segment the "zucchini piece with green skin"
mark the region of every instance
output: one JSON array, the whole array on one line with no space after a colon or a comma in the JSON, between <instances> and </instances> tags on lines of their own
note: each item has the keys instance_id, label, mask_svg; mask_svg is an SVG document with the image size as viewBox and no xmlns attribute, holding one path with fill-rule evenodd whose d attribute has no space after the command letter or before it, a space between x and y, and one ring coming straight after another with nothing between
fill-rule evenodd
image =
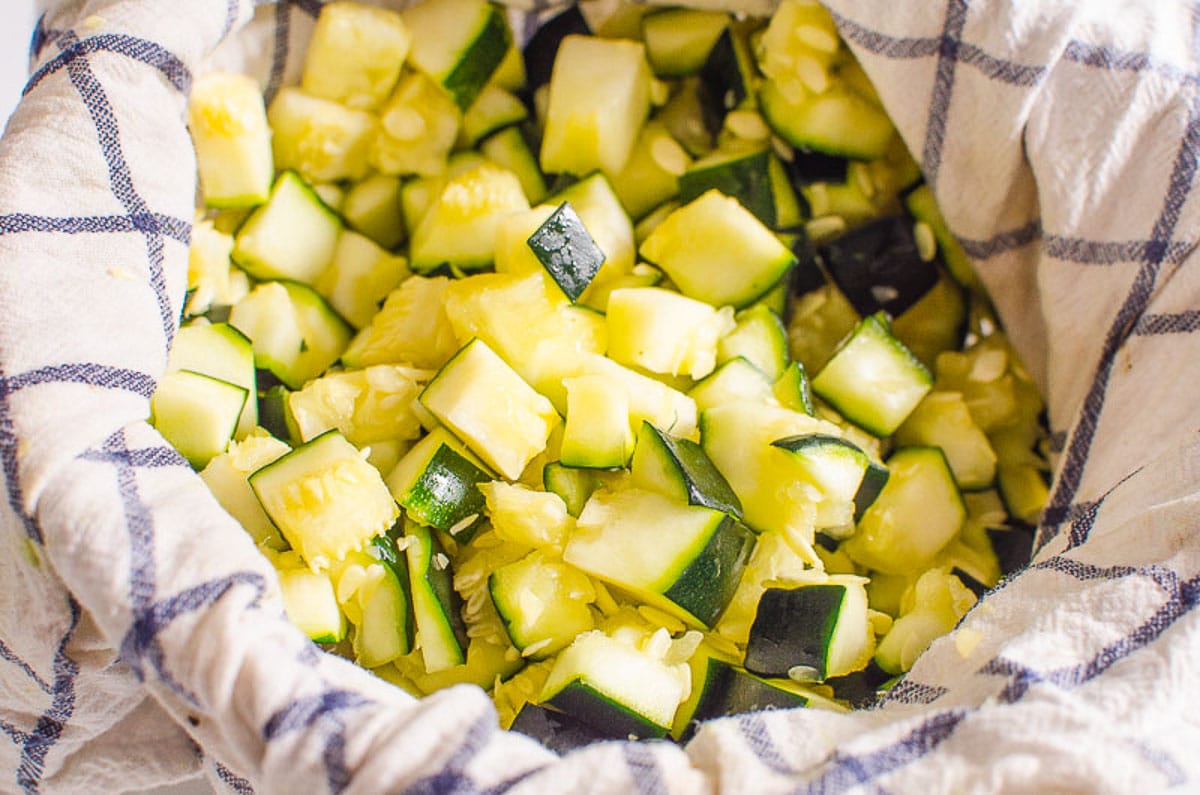
<instances>
[{"instance_id":1,"label":"zucchini piece with green skin","mask_svg":"<svg viewBox=\"0 0 1200 795\"><path fill-rule=\"evenodd\" d=\"M828 583L808 585L795 588L768 588L761 598L750 634L745 661L747 670L760 675L819 681L848 674L863 668L869 663L875 650L874 634L867 617L867 597L862 578L833 575Z\"/></svg>"},{"instance_id":2,"label":"zucchini piece with green skin","mask_svg":"<svg viewBox=\"0 0 1200 795\"><path fill-rule=\"evenodd\" d=\"M228 323L185 325L178 330L169 353L166 371L187 370L229 382L246 389L248 394L235 430L234 439L244 439L258 423L258 405L253 396L257 395L253 347L249 339Z\"/></svg>"},{"instance_id":3,"label":"zucchini piece with green skin","mask_svg":"<svg viewBox=\"0 0 1200 795\"><path fill-rule=\"evenodd\" d=\"M375 668L390 662L411 651L415 632L407 565L391 537L385 534L372 539L370 548L373 555L379 559L382 571L370 586L362 603L362 617L355 634L354 645L357 662L366 668Z\"/></svg>"},{"instance_id":4,"label":"zucchini piece with green skin","mask_svg":"<svg viewBox=\"0 0 1200 795\"><path fill-rule=\"evenodd\" d=\"M470 542L483 517L485 500L477 484L490 482L493 478L478 461L443 427L432 431L411 448L385 479L389 490L411 520L448 533L459 542Z\"/></svg>"},{"instance_id":5,"label":"zucchini piece with green skin","mask_svg":"<svg viewBox=\"0 0 1200 795\"><path fill-rule=\"evenodd\" d=\"M646 653L597 630L579 635L558 657L536 702L560 710L590 725L606 737L647 739L663 737L670 729L676 711L683 698L686 686L685 677L668 665Z\"/></svg>"},{"instance_id":6,"label":"zucchini piece with green skin","mask_svg":"<svg viewBox=\"0 0 1200 795\"><path fill-rule=\"evenodd\" d=\"M776 439L807 434L841 435L840 429L831 423L773 404L750 401L734 401L706 410L701 417L701 437L704 450L733 488L742 504L747 524L759 531L774 531L810 540L813 528L843 525L848 519L846 501L830 500L810 481L801 461L793 454L772 444Z\"/></svg>"},{"instance_id":7,"label":"zucchini piece with green skin","mask_svg":"<svg viewBox=\"0 0 1200 795\"><path fill-rule=\"evenodd\" d=\"M460 108L468 109L503 60L510 45L510 32L502 11L484 0L428 0L401 11L401 17L412 35L412 46L407 60L412 66L430 76L451 95Z\"/></svg>"},{"instance_id":8,"label":"zucchini piece with green skin","mask_svg":"<svg viewBox=\"0 0 1200 795\"><path fill-rule=\"evenodd\" d=\"M537 704L526 703L517 714L509 730L531 737L559 755L591 744L609 738L585 722L566 713Z\"/></svg>"},{"instance_id":9,"label":"zucchini piece with green skin","mask_svg":"<svg viewBox=\"0 0 1200 795\"><path fill-rule=\"evenodd\" d=\"M528 239L527 244L544 268L572 302L576 301L592 282L605 260L604 252L598 247L569 201L563 201Z\"/></svg>"},{"instance_id":10,"label":"zucchini piece with green skin","mask_svg":"<svg viewBox=\"0 0 1200 795\"><path fill-rule=\"evenodd\" d=\"M369 540L391 528L399 514L399 509L377 470L363 459L358 450L336 431L330 431L295 449L253 473L248 480L267 514L290 544L312 568L323 568L353 550L361 549Z\"/></svg>"},{"instance_id":11,"label":"zucchini piece with green skin","mask_svg":"<svg viewBox=\"0 0 1200 795\"><path fill-rule=\"evenodd\" d=\"M657 492L680 502L709 508L727 513L740 521L742 517L741 505L733 489L712 463L699 444L687 439L679 439L661 431L645 420L639 432L631 464L632 484L636 487Z\"/></svg>"},{"instance_id":12,"label":"zucchini piece with green skin","mask_svg":"<svg viewBox=\"0 0 1200 795\"><path fill-rule=\"evenodd\" d=\"M327 572L315 572L305 568L278 570L281 593L288 619L316 643L338 643L346 636L348 625L336 599L333 584Z\"/></svg>"},{"instance_id":13,"label":"zucchini piece with green skin","mask_svg":"<svg viewBox=\"0 0 1200 795\"><path fill-rule=\"evenodd\" d=\"M260 283L231 309L229 323L250 338L254 350L256 366L269 371L290 389L299 389L308 381L317 377L337 361L350 342L352 329L313 288L297 282L275 281Z\"/></svg>"},{"instance_id":14,"label":"zucchini piece with green skin","mask_svg":"<svg viewBox=\"0 0 1200 795\"><path fill-rule=\"evenodd\" d=\"M538 550L517 561L497 568L488 578L489 593L513 643L526 657L537 660L549 657L566 647L580 634L595 629L595 619L588 605L596 599L595 590L587 576L570 565L554 559Z\"/></svg>"},{"instance_id":15,"label":"zucchini piece with green skin","mask_svg":"<svg viewBox=\"0 0 1200 795\"><path fill-rule=\"evenodd\" d=\"M713 189L669 215L639 247L640 254L668 275L684 295L718 306L730 304L738 308L751 303L773 288L796 261L793 253L765 226L735 199ZM737 270L728 268L729 261L737 261L742 265Z\"/></svg>"},{"instance_id":16,"label":"zucchini piece with green skin","mask_svg":"<svg viewBox=\"0 0 1200 795\"><path fill-rule=\"evenodd\" d=\"M728 716L769 710L805 708L821 708L837 711L845 711L844 707L832 700L821 696L786 678L764 678L735 665L716 659L709 659L709 682L691 720L697 722Z\"/></svg>"},{"instance_id":17,"label":"zucchini piece with green skin","mask_svg":"<svg viewBox=\"0 0 1200 795\"><path fill-rule=\"evenodd\" d=\"M775 230L795 225L801 220L795 193L773 151L756 145L747 149L743 144L733 149L719 149L695 161L679 178L679 199L686 204L713 188L735 198L764 224Z\"/></svg>"},{"instance_id":18,"label":"zucchini piece with green skin","mask_svg":"<svg viewBox=\"0 0 1200 795\"><path fill-rule=\"evenodd\" d=\"M719 340L717 347L717 362L723 363L737 357L744 358L759 369L772 384L782 376L789 362L788 344L786 331L778 315L764 305L758 304L737 313L734 318L735 326Z\"/></svg>"},{"instance_id":19,"label":"zucchini piece with green skin","mask_svg":"<svg viewBox=\"0 0 1200 795\"><path fill-rule=\"evenodd\" d=\"M592 32L590 27L579 6L572 4L543 23L529 39L523 49L523 56L528 92L532 95L533 91L550 82L553 68L560 45L567 36L574 35L589 36Z\"/></svg>"},{"instance_id":20,"label":"zucchini piece with green skin","mask_svg":"<svg viewBox=\"0 0 1200 795\"><path fill-rule=\"evenodd\" d=\"M545 198L544 203L556 206L568 200L583 222L590 235L605 255L605 263L593 281L592 294L603 282L628 273L633 269L636 255L632 223L607 177L601 172L596 172ZM582 297L582 302L604 312L605 304L591 300L589 292Z\"/></svg>"},{"instance_id":21,"label":"zucchini piece with green skin","mask_svg":"<svg viewBox=\"0 0 1200 795\"><path fill-rule=\"evenodd\" d=\"M294 422L290 416L290 411L288 407L288 397L292 391L282 384L274 384L259 395L258 404L259 425L275 438L289 444L297 443L300 438L298 432L293 430Z\"/></svg>"},{"instance_id":22,"label":"zucchini piece with green skin","mask_svg":"<svg viewBox=\"0 0 1200 795\"><path fill-rule=\"evenodd\" d=\"M229 208L257 206L268 199L274 175L270 130L261 89L252 78L243 75L215 72L197 78L189 95L188 126L196 153L199 182L205 203L210 207Z\"/></svg>"},{"instance_id":23,"label":"zucchini piece with green skin","mask_svg":"<svg viewBox=\"0 0 1200 795\"><path fill-rule=\"evenodd\" d=\"M536 157L519 125L514 125L502 129L489 136L479 144L479 151L489 160L513 172L517 177L527 198L531 205L542 201L547 192L547 186Z\"/></svg>"},{"instance_id":24,"label":"zucchini piece with green skin","mask_svg":"<svg viewBox=\"0 0 1200 795\"><path fill-rule=\"evenodd\" d=\"M721 130L727 113L753 99L753 89L757 76L757 71L743 30L739 26L729 25L721 32L699 71L700 82L698 91L703 119L710 134L715 137Z\"/></svg>"},{"instance_id":25,"label":"zucchini piece with green skin","mask_svg":"<svg viewBox=\"0 0 1200 795\"><path fill-rule=\"evenodd\" d=\"M483 88L472 104L464 113L458 140L458 149L474 149L483 139L504 128L521 123L528 118L528 109L514 94L500 87L490 84Z\"/></svg>"},{"instance_id":26,"label":"zucchini piece with green skin","mask_svg":"<svg viewBox=\"0 0 1200 795\"><path fill-rule=\"evenodd\" d=\"M806 370L801 362L796 361L787 365L783 372L771 387L773 394L782 406L813 416L814 411L809 380Z\"/></svg>"},{"instance_id":27,"label":"zucchini piece with green skin","mask_svg":"<svg viewBox=\"0 0 1200 795\"><path fill-rule=\"evenodd\" d=\"M937 554L961 529L966 517L964 504L942 450L932 447L909 447L896 450L887 461L889 477L875 501L861 516L856 533L842 544L842 549L861 565L889 574L907 574L927 566Z\"/></svg>"},{"instance_id":28,"label":"zucchini piece with green skin","mask_svg":"<svg viewBox=\"0 0 1200 795\"><path fill-rule=\"evenodd\" d=\"M630 428L628 397L621 383L606 375L592 374L563 379L567 394L567 413L559 459L566 466L594 469L612 469L625 467L634 448L634 436Z\"/></svg>"},{"instance_id":29,"label":"zucchini piece with green skin","mask_svg":"<svg viewBox=\"0 0 1200 795\"><path fill-rule=\"evenodd\" d=\"M475 339L463 347L438 373L419 396L420 403L490 466L510 480L519 479L526 465L545 448L551 432L561 421L552 404L533 389L483 341Z\"/></svg>"},{"instance_id":30,"label":"zucchini piece with green skin","mask_svg":"<svg viewBox=\"0 0 1200 795\"><path fill-rule=\"evenodd\" d=\"M550 462L543 470L543 485L546 491L553 493L562 499L570 515L577 518L590 496L604 484L593 469L568 466L559 462Z\"/></svg>"},{"instance_id":31,"label":"zucchini piece with green skin","mask_svg":"<svg viewBox=\"0 0 1200 795\"><path fill-rule=\"evenodd\" d=\"M777 399L773 389L760 369L743 357L738 356L726 361L692 388L687 394L696 402L698 410L703 411L728 403L746 401L770 404Z\"/></svg>"},{"instance_id":32,"label":"zucchini piece with green skin","mask_svg":"<svg viewBox=\"0 0 1200 795\"><path fill-rule=\"evenodd\" d=\"M249 394L246 388L208 375L187 370L176 370L164 374L159 380L150 401L151 423L196 470L202 469L216 456L224 452L233 438Z\"/></svg>"},{"instance_id":33,"label":"zucchini piece with green skin","mask_svg":"<svg viewBox=\"0 0 1200 795\"><path fill-rule=\"evenodd\" d=\"M854 519L855 523L861 520L863 514L876 500L887 482L890 474L888 468L882 464L875 461L869 460L858 490L855 495L854 502L855 508Z\"/></svg>"},{"instance_id":34,"label":"zucchini piece with green skin","mask_svg":"<svg viewBox=\"0 0 1200 795\"><path fill-rule=\"evenodd\" d=\"M421 650L426 672L435 673L464 663L468 639L461 613L462 600L453 588L449 559L430 529L407 521L403 532L407 542L405 553L408 566L416 637L416 647Z\"/></svg>"},{"instance_id":35,"label":"zucchini piece with green skin","mask_svg":"<svg viewBox=\"0 0 1200 795\"><path fill-rule=\"evenodd\" d=\"M911 221L903 216L891 216L872 221L853 229L818 247L816 253L823 268L861 316L873 314L882 310L892 317L899 317L929 292L939 280L939 269L933 260L923 258L916 242Z\"/></svg>"},{"instance_id":36,"label":"zucchini piece with green skin","mask_svg":"<svg viewBox=\"0 0 1200 795\"><path fill-rule=\"evenodd\" d=\"M812 381L813 391L850 421L877 436L890 436L932 388L932 375L912 353L891 334L885 318L880 315L870 315L862 320L849 338L844 341Z\"/></svg>"},{"instance_id":37,"label":"zucchini piece with green skin","mask_svg":"<svg viewBox=\"0 0 1200 795\"><path fill-rule=\"evenodd\" d=\"M863 160L873 160L885 155L895 131L891 121L880 107L842 85L836 85L822 94L809 95L797 102L791 100L774 80L766 79L760 86L757 97L762 114L775 133L793 146L827 154Z\"/></svg>"},{"instance_id":38,"label":"zucchini piece with green skin","mask_svg":"<svg viewBox=\"0 0 1200 795\"><path fill-rule=\"evenodd\" d=\"M754 533L724 512L700 506L683 505L656 492L633 488L618 492L600 491L593 494L581 513L562 555L564 560L591 575L625 589L649 605L663 610L693 626L707 628L716 622L732 596L755 544ZM652 536L645 532L647 526L657 529Z\"/></svg>"},{"instance_id":39,"label":"zucchini piece with green skin","mask_svg":"<svg viewBox=\"0 0 1200 795\"><path fill-rule=\"evenodd\" d=\"M819 433L790 436L774 440L771 444L792 454L799 469L808 480L819 488L826 498L832 501L849 503L853 502L869 464L868 456L858 446L844 438Z\"/></svg>"},{"instance_id":40,"label":"zucchini piece with green skin","mask_svg":"<svg viewBox=\"0 0 1200 795\"><path fill-rule=\"evenodd\" d=\"M258 280L283 279L309 283L316 279L331 262L342 224L340 218L320 200L309 185L295 171L283 171L276 180L268 200L251 214L237 232L231 256L234 263Z\"/></svg>"},{"instance_id":41,"label":"zucchini piece with green skin","mask_svg":"<svg viewBox=\"0 0 1200 795\"><path fill-rule=\"evenodd\" d=\"M409 250L411 267L417 273L427 273L445 264L467 271L485 268L493 263L497 230L507 215L530 209L523 189L515 173L487 161L453 176L444 184L412 233Z\"/></svg>"},{"instance_id":42,"label":"zucchini piece with green skin","mask_svg":"<svg viewBox=\"0 0 1200 795\"><path fill-rule=\"evenodd\" d=\"M913 305L891 323L892 333L903 343L931 370L935 367L938 356L944 351L961 349L967 327L968 300L962 287L948 275L939 269L939 280Z\"/></svg>"},{"instance_id":43,"label":"zucchini piece with green skin","mask_svg":"<svg viewBox=\"0 0 1200 795\"><path fill-rule=\"evenodd\" d=\"M647 61L658 77L681 77L698 73L704 65L712 49L731 21L728 13L679 8L651 12L641 19L641 34L646 46Z\"/></svg>"}]
</instances>

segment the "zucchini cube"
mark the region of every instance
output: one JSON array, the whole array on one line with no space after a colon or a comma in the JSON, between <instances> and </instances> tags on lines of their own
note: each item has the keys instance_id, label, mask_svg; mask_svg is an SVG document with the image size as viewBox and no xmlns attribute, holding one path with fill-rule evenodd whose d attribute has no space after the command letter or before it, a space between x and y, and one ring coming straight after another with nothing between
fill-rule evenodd
<instances>
[{"instance_id":1,"label":"zucchini cube","mask_svg":"<svg viewBox=\"0 0 1200 795\"><path fill-rule=\"evenodd\" d=\"M271 146L271 133L261 90L255 81L246 76L218 72L199 77L194 84L189 98L188 125L196 152L201 191L208 206L220 208L252 207L267 200L274 174Z\"/></svg>"},{"instance_id":2,"label":"zucchini cube","mask_svg":"<svg viewBox=\"0 0 1200 795\"><path fill-rule=\"evenodd\" d=\"M420 395L421 404L496 471L511 480L518 480L526 465L545 448L551 432L561 421L552 404L533 389L483 341L475 339L462 348L440 371Z\"/></svg>"},{"instance_id":3,"label":"zucchini cube","mask_svg":"<svg viewBox=\"0 0 1200 795\"><path fill-rule=\"evenodd\" d=\"M728 304L739 307L750 304L773 288L796 261L794 254L760 221L734 198L725 195L716 189L712 189L672 213L641 243L639 251L648 261L662 269L685 295L719 307Z\"/></svg>"},{"instance_id":4,"label":"zucchini cube","mask_svg":"<svg viewBox=\"0 0 1200 795\"><path fill-rule=\"evenodd\" d=\"M608 355L620 363L667 375L686 375L693 378L702 378L710 373L716 365L719 340L735 328L732 310L726 308L716 309L704 302L662 288L652 287L615 288L609 296L606 318L608 333Z\"/></svg>"},{"instance_id":5,"label":"zucchini cube","mask_svg":"<svg viewBox=\"0 0 1200 795\"><path fill-rule=\"evenodd\" d=\"M527 244L541 264L571 301L576 301L598 273L605 257L569 201L563 201L527 240Z\"/></svg>"},{"instance_id":6,"label":"zucchini cube","mask_svg":"<svg viewBox=\"0 0 1200 795\"><path fill-rule=\"evenodd\" d=\"M732 597L757 539L751 531L723 512L700 506L685 505L653 491L631 488L619 492L597 491L590 497L563 552L563 559L593 576L627 590L641 600L672 614L693 627L709 628L716 622Z\"/></svg>"},{"instance_id":7,"label":"zucchini cube","mask_svg":"<svg viewBox=\"0 0 1200 795\"><path fill-rule=\"evenodd\" d=\"M477 485L491 481L491 476L473 456L443 427L432 431L408 452L385 478L390 491L411 520L449 533L459 541L468 542L484 515L484 496Z\"/></svg>"},{"instance_id":8,"label":"zucchini cube","mask_svg":"<svg viewBox=\"0 0 1200 795\"><path fill-rule=\"evenodd\" d=\"M385 101L395 85L412 44L412 36L400 15L394 11L351 2L331 2L322 7L310 39L301 80L301 87L311 95L327 99L353 109L374 110Z\"/></svg>"},{"instance_id":9,"label":"zucchini cube","mask_svg":"<svg viewBox=\"0 0 1200 795\"><path fill-rule=\"evenodd\" d=\"M338 432L330 431L280 457L252 474L249 481L264 510L290 544L313 569L323 569L353 550L361 549L374 537L389 529L399 516L399 509L377 470L363 459L359 451Z\"/></svg>"},{"instance_id":10,"label":"zucchini cube","mask_svg":"<svg viewBox=\"0 0 1200 795\"><path fill-rule=\"evenodd\" d=\"M412 66L431 77L464 110L470 107L479 93L504 60L510 46L511 36L502 11L487 0L426 0L401 11L402 18L412 34L412 46L408 59Z\"/></svg>"},{"instance_id":11,"label":"zucchini cube","mask_svg":"<svg viewBox=\"0 0 1200 795\"><path fill-rule=\"evenodd\" d=\"M543 172L585 175L599 169L610 175L618 174L624 168L649 111L651 74L645 58L644 46L640 42L569 35L562 40L554 63L540 157Z\"/></svg>"},{"instance_id":12,"label":"zucchini cube","mask_svg":"<svg viewBox=\"0 0 1200 795\"><path fill-rule=\"evenodd\" d=\"M817 681L848 674L863 668L869 663L875 650L874 634L867 617L867 596L861 578L834 575L828 583L808 585L796 588L768 588L762 596L750 633L745 660L746 669L758 675Z\"/></svg>"},{"instance_id":13,"label":"zucchini cube","mask_svg":"<svg viewBox=\"0 0 1200 795\"><path fill-rule=\"evenodd\" d=\"M268 108L268 119L271 123L273 152L277 168L295 170L311 183L320 183L362 179L368 172L370 151L379 127L374 115L365 111L351 109L333 101L309 95L299 88L283 87Z\"/></svg>"}]
</instances>

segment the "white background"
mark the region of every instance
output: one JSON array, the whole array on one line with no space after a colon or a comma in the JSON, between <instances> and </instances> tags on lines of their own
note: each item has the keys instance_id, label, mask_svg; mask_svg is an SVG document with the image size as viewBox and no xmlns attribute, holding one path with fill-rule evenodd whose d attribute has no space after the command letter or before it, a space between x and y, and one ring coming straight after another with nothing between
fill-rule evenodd
<instances>
[{"instance_id":1,"label":"white background","mask_svg":"<svg viewBox=\"0 0 1200 795\"><path fill-rule=\"evenodd\" d=\"M29 43L35 21L34 0L0 0L0 118L6 121L17 102L26 77Z\"/></svg>"}]
</instances>

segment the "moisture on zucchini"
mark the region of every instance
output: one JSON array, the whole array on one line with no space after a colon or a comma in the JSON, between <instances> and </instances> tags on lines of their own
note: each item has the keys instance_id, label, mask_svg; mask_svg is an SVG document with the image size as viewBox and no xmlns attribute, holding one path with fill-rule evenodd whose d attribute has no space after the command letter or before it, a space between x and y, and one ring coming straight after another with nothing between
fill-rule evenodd
<instances>
[{"instance_id":1,"label":"moisture on zucchini","mask_svg":"<svg viewBox=\"0 0 1200 795\"><path fill-rule=\"evenodd\" d=\"M319 643L418 696L458 684L490 690L502 723L578 730L578 738L687 737L699 722L749 710L867 706L983 593L1029 559L1031 529L1048 494L1043 406L863 71L817 0L781 0L769 19L704 10L630 5L611 14L575 4L553 17L518 51L502 7L483 0L419 0L401 12L341 1L321 8L304 60L266 106L245 80L193 94L192 121L202 179L181 330L153 404L153 421L199 467L215 495L280 570L293 619Z\"/></svg>"}]
</instances>

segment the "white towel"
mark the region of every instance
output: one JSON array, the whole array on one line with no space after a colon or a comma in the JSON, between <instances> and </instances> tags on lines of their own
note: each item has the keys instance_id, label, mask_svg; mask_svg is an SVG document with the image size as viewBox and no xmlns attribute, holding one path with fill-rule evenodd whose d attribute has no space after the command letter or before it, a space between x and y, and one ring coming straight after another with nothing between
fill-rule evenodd
<instances>
[{"instance_id":1,"label":"white towel","mask_svg":"<svg viewBox=\"0 0 1200 795\"><path fill-rule=\"evenodd\" d=\"M0 463L8 497L0 525L0 791L108 793L206 774L215 787L240 792L602 792L930 792L1153 791L1200 788L1200 614L1199 449L1200 313L1197 266L1200 52L1195 8L1166 0L904 2L828 0L844 35L861 59L992 294L1014 341L1046 394L1059 452L1050 508L1040 530L1035 564L980 601L952 636L938 641L879 709L846 715L807 710L746 715L712 722L688 745L612 742L559 757L526 738L500 731L486 695L465 685L418 702L349 663L322 654L283 618L272 570L187 466L144 421L182 302L195 184L184 115L187 88L219 41L227 64L269 55L268 91L292 77L319 2L302 0L254 8L251 0L70 0L42 19L35 38L32 78L0 144Z\"/></svg>"}]
</instances>

